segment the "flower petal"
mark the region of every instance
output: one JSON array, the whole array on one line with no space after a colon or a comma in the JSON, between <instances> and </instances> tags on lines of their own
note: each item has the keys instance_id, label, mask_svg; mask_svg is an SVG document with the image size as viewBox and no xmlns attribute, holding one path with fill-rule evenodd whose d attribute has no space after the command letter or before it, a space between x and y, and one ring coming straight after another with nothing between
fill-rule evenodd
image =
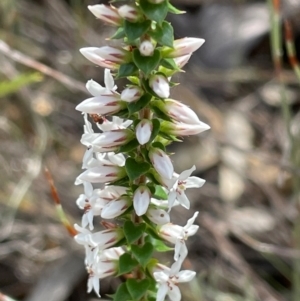
<instances>
[{"instance_id":1,"label":"flower petal","mask_svg":"<svg viewBox=\"0 0 300 301\"><path fill-rule=\"evenodd\" d=\"M196 272L189 270L184 270L180 271L180 272L176 274L177 280L177 282L188 282L190 281L195 277L196 273Z\"/></svg>"},{"instance_id":2,"label":"flower petal","mask_svg":"<svg viewBox=\"0 0 300 301\"><path fill-rule=\"evenodd\" d=\"M161 285L160 283L157 293L156 301L164 301L165 299L165 297L168 291L168 285L166 283L162 283Z\"/></svg>"},{"instance_id":3,"label":"flower petal","mask_svg":"<svg viewBox=\"0 0 300 301\"><path fill-rule=\"evenodd\" d=\"M189 169L184 171L179 175L178 180L179 181L186 180L192 173L192 172L196 170L195 164L194 166L193 166Z\"/></svg>"}]
</instances>

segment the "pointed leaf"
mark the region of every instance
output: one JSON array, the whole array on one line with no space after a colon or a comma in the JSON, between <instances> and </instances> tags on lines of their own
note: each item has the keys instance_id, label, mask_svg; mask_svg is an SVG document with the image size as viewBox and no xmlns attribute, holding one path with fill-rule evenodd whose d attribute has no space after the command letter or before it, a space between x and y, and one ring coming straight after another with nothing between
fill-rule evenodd
<instances>
[{"instance_id":1,"label":"pointed leaf","mask_svg":"<svg viewBox=\"0 0 300 301\"><path fill-rule=\"evenodd\" d=\"M126 281L126 285L129 292L133 300L140 300L145 294L150 285L150 281L148 279L144 279L139 281L135 279L129 279Z\"/></svg>"},{"instance_id":2,"label":"pointed leaf","mask_svg":"<svg viewBox=\"0 0 300 301\"><path fill-rule=\"evenodd\" d=\"M132 140L128 143L127 144L120 147L118 151L118 153L127 153L131 151L136 149L139 145L139 141L138 143L137 139L134 139Z\"/></svg>"},{"instance_id":3,"label":"pointed leaf","mask_svg":"<svg viewBox=\"0 0 300 301\"><path fill-rule=\"evenodd\" d=\"M171 70L175 70L180 71L180 67L179 69L174 60L174 59L169 58L165 58L160 61L161 66L165 67L166 68Z\"/></svg>"},{"instance_id":4,"label":"pointed leaf","mask_svg":"<svg viewBox=\"0 0 300 301\"><path fill-rule=\"evenodd\" d=\"M149 32L149 35L161 45L171 47L169 48L173 48L174 36L174 32L173 28L170 23L169 23L165 21L160 25L162 26L158 25L157 26L155 30Z\"/></svg>"},{"instance_id":5,"label":"pointed leaf","mask_svg":"<svg viewBox=\"0 0 300 301\"><path fill-rule=\"evenodd\" d=\"M131 255L127 253L120 255L119 263L119 267L118 276L128 273L132 272L132 271L138 264L137 260L131 257Z\"/></svg>"},{"instance_id":6,"label":"pointed leaf","mask_svg":"<svg viewBox=\"0 0 300 301\"><path fill-rule=\"evenodd\" d=\"M155 192L153 196L155 199L162 200L166 200L168 199L168 195L162 187L163 186L157 185L155 187Z\"/></svg>"},{"instance_id":7,"label":"pointed leaf","mask_svg":"<svg viewBox=\"0 0 300 301\"><path fill-rule=\"evenodd\" d=\"M148 235L145 239L145 241L151 243L149 244L153 245L154 249L159 252L166 252L174 250L174 248L171 248L166 245L162 240L156 239Z\"/></svg>"},{"instance_id":8,"label":"pointed leaf","mask_svg":"<svg viewBox=\"0 0 300 301\"><path fill-rule=\"evenodd\" d=\"M119 69L116 78L117 79L134 75L138 70L137 66L133 63L125 63L127 64L122 64Z\"/></svg>"},{"instance_id":9,"label":"pointed leaf","mask_svg":"<svg viewBox=\"0 0 300 301\"><path fill-rule=\"evenodd\" d=\"M147 75L149 75L151 71L155 70L159 63L161 58L160 52L157 48L154 52L152 56L143 56L141 55L139 50L137 49L136 48L133 52L133 60L136 66L143 72Z\"/></svg>"},{"instance_id":10,"label":"pointed leaf","mask_svg":"<svg viewBox=\"0 0 300 301\"><path fill-rule=\"evenodd\" d=\"M120 39L125 37L125 32L123 27L118 28L117 30L112 37L108 38L111 39Z\"/></svg>"},{"instance_id":11,"label":"pointed leaf","mask_svg":"<svg viewBox=\"0 0 300 301\"><path fill-rule=\"evenodd\" d=\"M128 244L131 244L138 240L143 234L145 232L146 226L144 223L135 225L134 223L130 221L126 221L124 224L124 233L127 240Z\"/></svg>"},{"instance_id":12,"label":"pointed leaf","mask_svg":"<svg viewBox=\"0 0 300 301\"><path fill-rule=\"evenodd\" d=\"M147 17L148 18L157 22L157 23L161 23L165 18L167 14L169 9L168 5L168 1L166 1L166 0L158 4L155 4L151 3L147 0L140 0L140 6L143 12Z\"/></svg>"},{"instance_id":13,"label":"pointed leaf","mask_svg":"<svg viewBox=\"0 0 300 301\"><path fill-rule=\"evenodd\" d=\"M169 2L168 3L168 10L170 13L177 14L183 14L187 12L180 10L175 7Z\"/></svg>"},{"instance_id":14,"label":"pointed leaf","mask_svg":"<svg viewBox=\"0 0 300 301\"><path fill-rule=\"evenodd\" d=\"M139 177L144 174L149 170L151 166L149 163L145 162L138 162L136 161L132 158L127 158L126 162L125 163L125 168L128 176L131 181L133 181Z\"/></svg>"},{"instance_id":15,"label":"pointed leaf","mask_svg":"<svg viewBox=\"0 0 300 301\"><path fill-rule=\"evenodd\" d=\"M152 96L150 94L146 93L137 101L129 103L127 107L130 115L134 113L139 111L148 105L151 100Z\"/></svg>"},{"instance_id":16,"label":"pointed leaf","mask_svg":"<svg viewBox=\"0 0 300 301\"><path fill-rule=\"evenodd\" d=\"M160 128L160 121L157 119L153 119L152 122L153 127L150 139L148 143L152 142L155 139L159 132Z\"/></svg>"},{"instance_id":17,"label":"pointed leaf","mask_svg":"<svg viewBox=\"0 0 300 301\"><path fill-rule=\"evenodd\" d=\"M148 242L143 245L145 246L140 247L136 245L132 245L131 248L131 250L133 254L140 264L144 267L146 266L150 259L152 255L153 251L153 247L151 243L149 242Z\"/></svg>"},{"instance_id":18,"label":"pointed leaf","mask_svg":"<svg viewBox=\"0 0 300 301\"><path fill-rule=\"evenodd\" d=\"M122 283L118 288L116 293L113 296L113 301L127 301L131 299L131 296L127 288L127 287L126 283Z\"/></svg>"},{"instance_id":19,"label":"pointed leaf","mask_svg":"<svg viewBox=\"0 0 300 301\"><path fill-rule=\"evenodd\" d=\"M142 35L146 33L151 24L151 21L149 20L142 22L133 23L126 20L124 22L124 28L126 35L128 38L129 42L131 42L142 36ZM174 45L170 46L173 47L173 46Z\"/></svg>"},{"instance_id":20,"label":"pointed leaf","mask_svg":"<svg viewBox=\"0 0 300 301\"><path fill-rule=\"evenodd\" d=\"M165 146L160 142L154 142L152 145L152 146L160 149L164 151L165 153L166 149Z\"/></svg>"}]
</instances>

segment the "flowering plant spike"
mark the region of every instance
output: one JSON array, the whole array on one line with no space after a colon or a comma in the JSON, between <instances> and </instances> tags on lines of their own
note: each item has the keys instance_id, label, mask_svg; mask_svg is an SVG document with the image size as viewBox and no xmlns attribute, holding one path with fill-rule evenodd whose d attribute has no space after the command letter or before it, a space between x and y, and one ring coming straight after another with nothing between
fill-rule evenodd
<instances>
[{"instance_id":1,"label":"flowering plant spike","mask_svg":"<svg viewBox=\"0 0 300 301\"><path fill-rule=\"evenodd\" d=\"M174 41L172 25L164 19L168 13L182 13L173 6L169 0L136 0L120 5L94 5L87 7L98 19L115 28L115 33L110 39L121 39L120 47L84 47L79 51L94 64L104 68L105 87L90 79L86 86L91 96L76 106L76 110L82 112L84 119L84 132L80 142L87 147L82 166L84 170L76 179L75 185L83 185L83 192L77 200L77 204L83 211L81 226L75 225L77 231L76 242L84 246L86 254L85 263L89 274L88 292L94 291L100 297L100 279L111 276L124 276L125 282L121 284L113 296L113 301L163 301L168 296L171 301L181 301L181 294L177 283L190 281L195 275L194 271L180 269L188 253L185 241L197 232L198 226L194 225L198 212L193 215L183 227L170 222L170 211L175 206L180 205L186 209L190 209L190 203L185 193L186 188L200 188L206 181L192 175L195 165L177 175L174 169L171 157L166 148L172 141L179 141L184 136L198 134L210 128L207 124L203 123L191 109L178 100L170 98L171 77L187 63L192 54L204 43L203 39L187 37ZM159 262L153 254L163 251L173 251L173 263L169 268ZM120 90L115 84L115 79L126 78L129 84ZM94 221L100 217L103 229L94 226Z\"/></svg>"}]
</instances>

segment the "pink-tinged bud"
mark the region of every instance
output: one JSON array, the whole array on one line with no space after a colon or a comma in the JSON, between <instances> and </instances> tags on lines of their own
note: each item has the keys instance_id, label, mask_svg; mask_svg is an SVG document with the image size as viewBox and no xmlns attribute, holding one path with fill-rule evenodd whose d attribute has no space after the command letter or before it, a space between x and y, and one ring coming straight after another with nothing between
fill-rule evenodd
<instances>
[{"instance_id":1,"label":"pink-tinged bud","mask_svg":"<svg viewBox=\"0 0 300 301\"><path fill-rule=\"evenodd\" d=\"M98 232L92 233L89 237L89 241L91 246L96 247L101 250L102 249L106 249L114 245L124 237L123 231L121 229L117 228L118 229L111 229L105 230Z\"/></svg>"},{"instance_id":2,"label":"pink-tinged bud","mask_svg":"<svg viewBox=\"0 0 300 301\"><path fill-rule=\"evenodd\" d=\"M92 145L94 145L98 147L108 148L113 147L117 147L126 144L130 141L135 137L133 132L131 130L127 129L117 129L119 130L114 130L101 133L92 143Z\"/></svg>"},{"instance_id":3,"label":"pink-tinged bud","mask_svg":"<svg viewBox=\"0 0 300 301\"><path fill-rule=\"evenodd\" d=\"M118 26L122 24L122 19L118 13L116 8L112 6L102 5L104 4L100 4L96 5L92 5L88 6L88 9L99 19L107 23Z\"/></svg>"},{"instance_id":4,"label":"pink-tinged bud","mask_svg":"<svg viewBox=\"0 0 300 301\"><path fill-rule=\"evenodd\" d=\"M168 98L170 94L170 88L168 79L165 76L158 74L151 76L149 81L149 85L154 92L161 98Z\"/></svg>"},{"instance_id":5,"label":"pink-tinged bud","mask_svg":"<svg viewBox=\"0 0 300 301\"><path fill-rule=\"evenodd\" d=\"M120 98L124 101L129 102L137 101L143 95L143 91L140 87L136 86L130 86L126 88L122 91Z\"/></svg>"},{"instance_id":6,"label":"pink-tinged bud","mask_svg":"<svg viewBox=\"0 0 300 301\"><path fill-rule=\"evenodd\" d=\"M180 69L184 67L188 62L192 54L191 53L189 54L175 58L174 59L175 63Z\"/></svg>"},{"instance_id":7,"label":"pink-tinged bud","mask_svg":"<svg viewBox=\"0 0 300 301\"><path fill-rule=\"evenodd\" d=\"M155 47L154 46L152 42L148 40L143 40L145 41L142 41L139 47L140 54L143 56L152 56L154 52Z\"/></svg>"},{"instance_id":8,"label":"pink-tinged bud","mask_svg":"<svg viewBox=\"0 0 300 301\"><path fill-rule=\"evenodd\" d=\"M183 136L196 135L206 130L210 129L210 126L200 121L198 124L188 124L180 122L173 122L163 121L161 124L160 130L165 133L168 134L178 136Z\"/></svg>"},{"instance_id":9,"label":"pink-tinged bud","mask_svg":"<svg viewBox=\"0 0 300 301\"><path fill-rule=\"evenodd\" d=\"M103 208L101 213L101 217L107 219L112 219L119 216L125 212L130 206L133 203L128 199L130 198L122 197L119 199L111 201L106 205Z\"/></svg>"},{"instance_id":10,"label":"pink-tinged bud","mask_svg":"<svg viewBox=\"0 0 300 301\"><path fill-rule=\"evenodd\" d=\"M141 16L138 9L136 7L129 5L122 5L118 10L119 15L123 18L131 22L137 22L140 18Z\"/></svg>"},{"instance_id":11,"label":"pink-tinged bud","mask_svg":"<svg viewBox=\"0 0 300 301\"><path fill-rule=\"evenodd\" d=\"M157 208L149 208L146 214L147 217L154 223L158 225L162 225L166 224L170 222L170 217L168 213L165 210Z\"/></svg>"},{"instance_id":12,"label":"pink-tinged bud","mask_svg":"<svg viewBox=\"0 0 300 301\"><path fill-rule=\"evenodd\" d=\"M103 166L93 167L88 169L77 177L75 184L81 184L82 182L99 183L103 183L110 182L118 180L122 178L126 175L126 170L122 167L117 166L113 165L105 165Z\"/></svg>"},{"instance_id":13,"label":"pink-tinged bud","mask_svg":"<svg viewBox=\"0 0 300 301\"><path fill-rule=\"evenodd\" d=\"M136 137L140 145L142 145L147 144L150 139L152 132L153 126L150 120L144 119L140 121L135 130L136 130Z\"/></svg>"},{"instance_id":14,"label":"pink-tinged bud","mask_svg":"<svg viewBox=\"0 0 300 301\"><path fill-rule=\"evenodd\" d=\"M162 53L163 57L174 58L183 56L188 55L192 53L202 46L205 41L204 39L196 38L190 38L186 37L186 38L179 39L174 41L173 48L169 48L167 47L162 50Z\"/></svg>"},{"instance_id":15,"label":"pink-tinged bud","mask_svg":"<svg viewBox=\"0 0 300 301\"><path fill-rule=\"evenodd\" d=\"M148 187L146 186L139 186L135 191L133 197L133 203L134 209L137 215L137 216L141 216L145 214L148 208L150 201L151 197L151 193Z\"/></svg>"},{"instance_id":16,"label":"pink-tinged bud","mask_svg":"<svg viewBox=\"0 0 300 301\"><path fill-rule=\"evenodd\" d=\"M173 175L174 169L174 168L170 159L169 156L167 156L165 152L158 148L151 148L150 153L149 151L149 156L154 168L162 178L171 179Z\"/></svg>"},{"instance_id":17,"label":"pink-tinged bud","mask_svg":"<svg viewBox=\"0 0 300 301\"><path fill-rule=\"evenodd\" d=\"M105 95L89 98L85 100L76 106L76 110L86 113L91 114L98 114L103 115L112 114L117 112L124 108L125 108L125 104L120 101L120 99L119 95L115 94L111 94L109 95Z\"/></svg>"},{"instance_id":18,"label":"pink-tinged bud","mask_svg":"<svg viewBox=\"0 0 300 301\"><path fill-rule=\"evenodd\" d=\"M174 120L178 122L180 122L188 124L201 125L202 123L194 111L184 104L176 100L170 99L165 100L165 102L157 101L153 104L157 107L163 112Z\"/></svg>"},{"instance_id":19,"label":"pink-tinged bud","mask_svg":"<svg viewBox=\"0 0 300 301\"><path fill-rule=\"evenodd\" d=\"M109 46L99 47L91 47L81 48L80 51L82 54L84 56L89 60L94 63L102 67L110 69L116 69L118 68L120 64L127 62L130 60L130 53L124 49L111 47Z\"/></svg>"}]
</instances>

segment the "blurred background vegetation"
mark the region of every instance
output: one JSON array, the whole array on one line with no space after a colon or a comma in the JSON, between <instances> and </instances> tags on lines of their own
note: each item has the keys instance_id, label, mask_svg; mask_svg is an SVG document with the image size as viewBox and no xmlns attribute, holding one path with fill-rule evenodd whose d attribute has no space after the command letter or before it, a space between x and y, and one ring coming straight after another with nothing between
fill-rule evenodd
<instances>
[{"instance_id":1,"label":"blurred background vegetation","mask_svg":"<svg viewBox=\"0 0 300 301\"><path fill-rule=\"evenodd\" d=\"M175 27L176 38L191 36L206 38L206 43L192 58L184 73L174 78L182 84L172 90L173 97L191 106L203 121L211 125L212 130L199 136L185 139L183 143L173 145L170 150L177 153L172 157L178 172L196 165L197 175L208 180L203 188L189 192L193 211L200 210L197 222L200 226L198 233L188 241L190 255L184 266L196 270L197 278L190 284L183 287L183 301L269 301L300 300L300 201L299 197L300 183L300 116L299 112L300 96L299 81L292 67L297 71L297 54L290 64L286 49L284 36L280 36L283 20L288 20L294 34L293 42L299 57L300 45L300 0L282 0L279 23L271 22L270 16L275 13L272 5L280 1L212 0L173 0L188 14L168 17ZM46 164L53 175L63 206L72 222L79 222L81 213L74 202L83 189L73 185L75 177L80 173L84 148L80 143L83 121L80 113L74 110L76 104L88 97L84 84L90 77L102 84L104 71L84 59L77 50L82 47L105 45L113 29L100 22L87 10L86 6L106 2L93 0L0 0L0 268L0 292L17 300L36 301L72 301L95 300L93 294L86 295L86 274L83 262L83 250L75 244L58 220L43 169ZM183 226L192 213L180 208L172 211L172 218ZM119 280L106 279L101 282L102 295L114 292ZM11 300L0 293L0 301ZM166 262L173 260L169 255L163 255ZM282 47L282 60L277 50ZM126 82L118 82L121 89Z\"/></svg>"}]
</instances>

